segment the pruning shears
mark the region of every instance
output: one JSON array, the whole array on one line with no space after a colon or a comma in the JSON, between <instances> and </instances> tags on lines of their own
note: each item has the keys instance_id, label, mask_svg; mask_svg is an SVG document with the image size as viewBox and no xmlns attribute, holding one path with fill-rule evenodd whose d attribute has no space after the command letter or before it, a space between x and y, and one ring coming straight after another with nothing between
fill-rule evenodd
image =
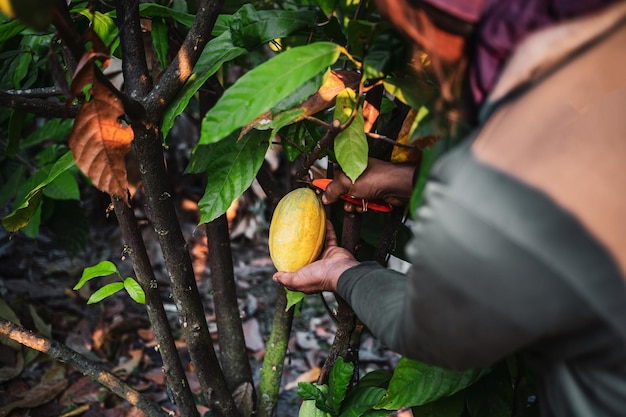
<instances>
[{"instance_id":1,"label":"pruning shears","mask_svg":"<svg viewBox=\"0 0 626 417\"><path fill-rule=\"evenodd\" d=\"M362 207L364 212L368 210L371 210L379 212L389 212L393 209L392 205L388 203L383 200L370 200L364 199L346 194L342 194L340 198L354 205ZM315 179L312 181L312 185L320 190L325 191L332 179L327 179L324 178L320 179Z\"/></svg>"}]
</instances>

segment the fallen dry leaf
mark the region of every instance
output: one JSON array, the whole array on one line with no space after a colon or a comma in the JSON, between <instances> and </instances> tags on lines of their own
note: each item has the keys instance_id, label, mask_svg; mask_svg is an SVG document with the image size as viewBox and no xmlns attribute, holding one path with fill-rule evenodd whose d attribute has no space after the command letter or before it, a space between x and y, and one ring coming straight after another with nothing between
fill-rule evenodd
<instances>
[{"instance_id":1,"label":"fallen dry leaf","mask_svg":"<svg viewBox=\"0 0 626 417\"><path fill-rule=\"evenodd\" d=\"M248 417L252 416L254 409L254 390L252 384L248 382L245 382L238 386L233 393L233 400L234 400L240 415L244 417Z\"/></svg>"},{"instance_id":2,"label":"fallen dry leaf","mask_svg":"<svg viewBox=\"0 0 626 417\"><path fill-rule=\"evenodd\" d=\"M297 387L299 382L316 382L320 376L321 368L316 366L301 374L293 381L285 385L284 389L289 390Z\"/></svg>"},{"instance_id":3,"label":"fallen dry leaf","mask_svg":"<svg viewBox=\"0 0 626 417\"><path fill-rule=\"evenodd\" d=\"M140 365L143 354L143 349L135 349L129 351L130 359L119 365L114 368L112 372L119 377L124 380L127 376L132 374Z\"/></svg>"},{"instance_id":4,"label":"fallen dry leaf","mask_svg":"<svg viewBox=\"0 0 626 417\"><path fill-rule=\"evenodd\" d=\"M0 417L6 416L15 409L20 408L33 408L47 403L51 401L64 390L68 383L67 379L61 379L42 382L26 392L23 398L0 407Z\"/></svg>"}]
</instances>

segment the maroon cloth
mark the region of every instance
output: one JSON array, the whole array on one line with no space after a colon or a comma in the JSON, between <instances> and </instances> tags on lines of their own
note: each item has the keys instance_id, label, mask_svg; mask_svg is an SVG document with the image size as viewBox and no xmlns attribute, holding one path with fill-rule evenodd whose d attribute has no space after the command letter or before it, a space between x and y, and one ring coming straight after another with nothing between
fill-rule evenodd
<instances>
[{"instance_id":1,"label":"maroon cloth","mask_svg":"<svg viewBox=\"0 0 626 417\"><path fill-rule=\"evenodd\" d=\"M479 107L495 84L504 65L515 48L528 34L556 23L591 13L615 1L616 0L422 0L425 2L459 19L476 24L474 38L469 42L470 61L469 72L472 101L475 107Z\"/></svg>"}]
</instances>

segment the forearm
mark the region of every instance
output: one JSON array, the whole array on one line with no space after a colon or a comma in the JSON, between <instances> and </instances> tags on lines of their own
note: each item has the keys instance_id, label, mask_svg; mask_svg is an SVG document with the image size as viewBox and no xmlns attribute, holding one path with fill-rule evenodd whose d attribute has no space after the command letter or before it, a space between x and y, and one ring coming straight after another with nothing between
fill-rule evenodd
<instances>
[{"instance_id":1,"label":"forearm","mask_svg":"<svg viewBox=\"0 0 626 417\"><path fill-rule=\"evenodd\" d=\"M399 339L403 333L400 329L400 318L403 313L404 305L403 301L407 282L406 276L398 272L386 269L374 262L366 262L346 270L339 278L336 292L350 304L358 317L377 338L394 350L399 350Z\"/></svg>"}]
</instances>

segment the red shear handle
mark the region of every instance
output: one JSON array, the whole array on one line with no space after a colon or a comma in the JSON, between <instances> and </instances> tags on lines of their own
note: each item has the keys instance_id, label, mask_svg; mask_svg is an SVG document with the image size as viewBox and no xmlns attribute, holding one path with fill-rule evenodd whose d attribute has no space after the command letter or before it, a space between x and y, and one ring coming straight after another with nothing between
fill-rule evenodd
<instances>
[{"instance_id":1,"label":"red shear handle","mask_svg":"<svg viewBox=\"0 0 626 417\"><path fill-rule=\"evenodd\" d=\"M363 208L363 211L371 210L379 212L390 212L393 208L391 204L388 203L383 200L368 200L345 194L344 194L340 196L340 198L350 203ZM316 179L312 181L313 186L322 190L326 190L327 186L333 179Z\"/></svg>"}]
</instances>

